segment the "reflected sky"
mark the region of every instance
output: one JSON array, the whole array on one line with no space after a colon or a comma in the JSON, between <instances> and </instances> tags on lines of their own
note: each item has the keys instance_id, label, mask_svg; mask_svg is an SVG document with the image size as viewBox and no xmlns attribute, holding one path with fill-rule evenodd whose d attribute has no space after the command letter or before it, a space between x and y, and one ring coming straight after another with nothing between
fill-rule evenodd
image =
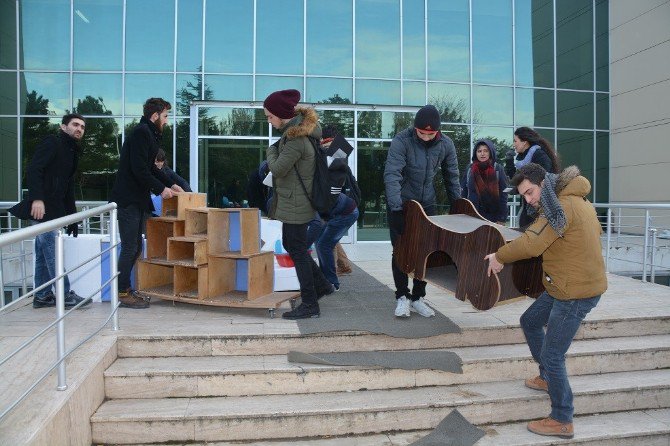
<instances>
[{"instance_id":1,"label":"reflected sky","mask_svg":"<svg viewBox=\"0 0 670 446\"><path fill-rule=\"evenodd\" d=\"M136 115L141 116L143 112L143 105L149 97L160 97L168 101L174 106L173 74L128 74L126 77L125 94L126 92L125 103L125 111L126 115Z\"/></svg>"},{"instance_id":2,"label":"reflected sky","mask_svg":"<svg viewBox=\"0 0 670 446\"><path fill-rule=\"evenodd\" d=\"M469 85L434 83L428 83L428 102L434 105L441 110L447 110L447 116L442 117L449 122L469 122L470 118L470 89Z\"/></svg>"},{"instance_id":3,"label":"reflected sky","mask_svg":"<svg viewBox=\"0 0 670 446\"><path fill-rule=\"evenodd\" d=\"M202 34L203 12L203 4L201 0L179 0L178 4L177 53L177 71L199 71L202 65Z\"/></svg>"},{"instance_id":4,"label":"reflected sky","mask_svg":"<svg viewBox=\"0 0 670 446\"><path fill-rule=\"evenodd\" d=\"M275 74L303 74L303 0L257 0L257 14L256 27L257 31L256 48L256 69L258 73Z\"/></svg>"},{"instance_id":5,"label":"reflected sky","mask_svg":"<svg viewBox=\"0 0 670 446\"><path fill-rule=\"evenodd\" d=\"M472 0L472 32L473 82L500 84L513 85L513 72L512 63L513 59L512 42L512 0Z\"/></svg>"},{"instance_id":6,"label":"reflected sky","mask_svg":"<svg viewBox=\"0 0 670 446\"><path fill-rule=\"evenodd\" d=\"M253 86L253 80L251 76L216 75L205 75L205 84L211 91L211 98L226 98L226 100L252 100Z\"/></svg>"},{"instance_id":7,"label":"reflected sky","mask_svg":"<svg viewBox=\"0 0 670 446\"><path fill-rule=\"evenodd\" d=\"M73 21L74 25L73 65L75 70L120 70L122 66L122 37L123 3L119 0L75 0Z\"/></svg>"},{"instance_id":8,"label":"reflected sky","mask_svg":"<svg viewBox=\"0 0 670 446\"><path fill-rule=\"evenodd\" d=\"M63 70L69 69L70 50L69 46L70 38L70 0L24 0L20 2L20 27L22 31L21 42L23 54L22 66L26 69L40 69Z\"/></svg>"},{"instance_id":9,"label":"reflected sky","mask_svg":"<svg viewBox=\"0 0 670 446\"><path fill-rule=\"evenodd\" d=\"M362 77L400 78L400 60L396 57L389 57L389 54L399 54L400 50L399 2L395 0L357 0L356 5L356 75ZM362 99L357 102L368 102Z\"/></svg>"},{"instance_id":10,"label":"reflected sky","mask_svg":"<svg viewBox=\"0 0 670 446\"><path fill-rule=\"evenodd\" d=\"M409 79L426 80L425 51L425 37L424 0L404 0L402 5L403 9L403 55L404 59L403 64L403 79Z\"/></svg>"},{"instance_id":11,"label":"reflected sky","mask_svg":"<svg viewBox=\"0 0 670 446\"><path fill-rule=\"evenodd\" d=\"M351 79L321 78L308 78L305 98L303 100L310 103L323 102L338 102L342 103L347 99L351 104L353 96L353 83ZM336 94L338 97L334 98Z\"/></svg>"},{"instance_id":12,"label":"reflected sky","mask_svg":"<svg viewBox=\"0 0 670 446\"><path fill-rule=\"evenodd\" d=\"M554 83L553 63L553 0L515 0L515 32L516 54L516 84L524 86L552 87Z\"/></svg>"},{"instance_id":13,"label":"reflected sky","mask_svg":"<svg viewBox=\"0 0 670 446\"><path fill-rule=\"evenodd\" d=\"M49 114L61 115L66 113L66 109L70 109L69 75L66 73L35 73L25 72L22 78L23 85L22 90L29 94L33 90L48 100L48 110Z\"/></svg>"},{"instance_id":14,"label":"reflected sky","mask_svg":"<svg viewBox=\"0 0 670 446\"><path fill-rule=\"evenodd\" d=\"M352 2L325 0L310 0L307 4L307 46L306 51L307 57L306 62L308 75L353 76L353 38L352 25L353 9Z\"/></svg>"},{"instance_id":15,"label":"reflected sky","mask_svg":"<svg viewBox=\"0 0 670 446\"><path fill-rule=\"evenodd\" d=\"M303 96L303 77L290 77L268 76L256 76L256 101L262 101L271 93L278 90L289 89L295 89L301 92L301 101L304 101Z\"/></svg>"},{"instance_id":16,"label":"reflected sky","mask_svg":"<svg viewBox=\"0 0 670 446\"><path fill-rule=\"evenodd\" d=\"M356 103L365 104L388 104L388 105L400 103L400 82L396 81L366 80L356 80Z\"/></svg>"},{"instance_id":17,"label":"reflected sky","mask_svg":"<svg viewBox=\"0 0 670 446\"><path fill-rule=\"evenodd\" d=\"M505 87L473 86L473 122L481 124L513 125L513 89Z\"/></svg>"},{"instance_id":18,"label":"reflected sky","mask_svg":"<svg viewBox=\"0 0 670 446\"><path fill-rule=\"evenodd\" d=\"M534 126L550 127L554 126L554 90L524 89L520 88L515 90L516 98L515 104L516 122L516 126L523 126L536 127Z\"/></svg>"},{"instance_id":19,"label":"reflected sky","mask_svg":"<svg viewBox=\"0 0 670 446\"><path fill-rule=\"evenodd\" d=\"M88 96L96 98L102 98L106 109L110 111L115 115L122 115L122 76L119 74L85 74L75 73L73 76L73 100L74 104Z\"/></svg>"},{"instance_id":20,"label":"reflected sky","mask_svg":"<svg viewBox=\"0 0 670 446\"><path fill-rule=\"evenodd\" d=\"M174 64L174 3L161 0L126 0L126 70L139 71L172 71Z\"/></svg>"},{"instance_id":21,"label":"reflected sky","mask_svg":"<svg viewBox=\"0 0 670 446\"><path fill-rule=\"evenodd\" d=\"M455 0L447 2L440 0L428 0L428 80L466 82L470 81L469 70L469 47L468 0Z\"/></svg>"},{"instance_id":22,"label":"reflected sky","mask_svg":"<svg viewBox=\"0 0 670 446\"><path fill-rule=\"evenodd\" d=\"M209 72L250 73L253 67L253 2L245 0L227 0L225 1L210 1L206 3L205 69ZM271 41L276 42L276 37Z\"/></svg>"},{"instance_id":23,"label":"reflected sky","mask_svg":"<svg viewBox=\"0 0 670 446\"><path fill-rule=\"evenodd\" d=\"M426 86L424 82L403 82L403 105L422 106L426 104Z\"/></svg>"}]
</instances>

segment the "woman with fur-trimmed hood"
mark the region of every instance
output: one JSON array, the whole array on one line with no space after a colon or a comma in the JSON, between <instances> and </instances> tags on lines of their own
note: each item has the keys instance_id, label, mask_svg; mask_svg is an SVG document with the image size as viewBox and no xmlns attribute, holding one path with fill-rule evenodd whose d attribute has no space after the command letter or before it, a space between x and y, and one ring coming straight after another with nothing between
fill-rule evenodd
<instances>
[{"instance_id":1,"label":"woman with fur-trimmed hood","mask_svg":"<svg viewBox=\"0 0 670 446\"><path fill-rule=\"evenodd\" d=\"M282 222L282 244L294 262L299 282L302 302L297 308L282 315L284 319L296 319L319 317L320 313L317 298L334 292L333 285L328 282L308 252L307 235L307 223L314 218L315 212L305 191L311 191L315 168L315 149L309 137L320 140L322 131L318 121L318 116L314 109L307 107L297 107L300 97L300 91L291 89L273 92L264 100L264 112L270 124L282 134L279 140L267 149L268 167L272 176L273 198L268 210L269 217Z\"/></svg>"}]
</instances>

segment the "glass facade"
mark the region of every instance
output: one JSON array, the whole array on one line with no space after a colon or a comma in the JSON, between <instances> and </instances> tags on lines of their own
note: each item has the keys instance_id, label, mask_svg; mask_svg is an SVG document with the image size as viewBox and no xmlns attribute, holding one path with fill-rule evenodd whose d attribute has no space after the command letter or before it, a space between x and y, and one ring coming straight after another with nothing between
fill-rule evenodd
<instances>
[{"instance_id":1,"label":"glass facade","mask_svg":"<svg viewBox=\"0 0 670 446\"><path fill-rule=\"evenodd\" d=\"M278 89L297 88L305 101L317 107L323 123L335 123L357 149L349 163L357 174L364 198L355 236L356 240L388 240L382 172L388 146L395 133L410 125L416 108L431 102L442 112L442 130L456 142L461 170L469 163L472 141L486 136L496 142L500 156L511 148L514 127L531 126L555 143L563 165L577 164L593 184L592 200L608 201L609 133L608 0L203 0L0 0L0 201L13 202L21 196L23 172L41 138L57 130L60 116L74 110L88 119L76 191L78 200L107 200L124 136L140 119L143 101L157 95L173 103L171 122L162 143L175 170L208 195L210 205L220 207L223 197L243 202L249 173L263 159L266 146L279 136L268 126L260 107L266 95ZM438 183L440 205L446 202L443 189Z\"/></svg>"}]
</instances>

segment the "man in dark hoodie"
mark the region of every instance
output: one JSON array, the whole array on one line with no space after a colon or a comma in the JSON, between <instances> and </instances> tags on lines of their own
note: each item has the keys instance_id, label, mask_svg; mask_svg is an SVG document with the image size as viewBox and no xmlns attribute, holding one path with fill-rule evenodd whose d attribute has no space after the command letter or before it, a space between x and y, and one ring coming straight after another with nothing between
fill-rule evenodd
<instances>
[{"instance_id":1,"label":"man in dark hoodie","mask_svg":"<svg viewBox=\"0 0 670 446\"><path fill-rule=\"evenodd\" d=\"M421 204L427 215L434 215L436 211L436 195L434 185L434 177L440 167L450 204L460 197L459 173L455 147L452 140L440 132L440 114L434 106L426 105L417 112L414 122L414 126L402 131L395 136L390 145L385 166L384 177L391 242L394 247L397 240L403 232L404 226L403 203L410 200L416 200ZM393 254L392 259L392 270L396 289L395 294L397 301L395 317L410 317L410 311L414 311L425 317L434 316L434 312L424 301L426 282L414 279L412 293L408 287L408 276L398 268Z\"/></svg>"},{"instance_id":2,"label":"man in dark hoodie","mask_svg":"<svg viewBox=\"0 0 670 446\"><path fill-rule=\"evenodd\" d=\"M80 114L70 114L63 116L58 135L51 135L44 139L37 148L30 164L27 169L25 182L28 190L28 198L9 210L19 218L33 220L40 223L76 213L74 190L74 176L77 169L79 154L79 143L83 137L85 129L85 119ZM36 236L34 250L35 258L34 287L38 288L55 277L55 243L57 232L51 231ZM51 284L35 292L33 308L53 307L57 304ZM65 307L70 308L85 300L71 290L67 274L64 278L65 300ZM67 234L77 237L79 228L75 222L67 227ZM89 299L84 305L90 303ZM29 207L29 215L26 215Z\"/></svg>"},{"instance_id":3,"label":"man in dark hoodie","mask_svg":"<svg viewBox=\"0 0 670 446\"><path fill-rule=\"evenodd\" d=\"M120 306L135 309L148 308L149 302L131 288L130 276L133 266L142 253L142 237L147 217L154 209L150 196L151 192L165 199L170 198L177 192L183 192L182 188L176 184L155 166L155 162L160 146L162 131L168 120L168 114L171 107L170 103L160 98L150 98L144 103L142 119L125 140L121 151L119 166L110 201L118 203L117 216L121 241L121 250L118 266L119 270L118 285Z\"/></svg>"}]
</instances>

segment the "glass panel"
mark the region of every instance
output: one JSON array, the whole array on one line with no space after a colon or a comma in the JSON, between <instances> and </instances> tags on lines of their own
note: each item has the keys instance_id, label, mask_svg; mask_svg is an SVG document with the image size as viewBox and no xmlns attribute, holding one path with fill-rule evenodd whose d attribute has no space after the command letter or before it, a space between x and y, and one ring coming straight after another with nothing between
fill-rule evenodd
<instances>
[{"instance_id":1,"label":"glass panel","mask_svg":"<svg viewBox=\"0 0 670 446\"><path fill-rule=\"evenodd\" d=\"M403 79L411 79L426 80L425 50L425 17L424 13L425 7L424 0L405 0L402 2L403 12L402 18L403 46ZM418 101L423 105L422 101Z\"/></svg>"},{"instance_id":2,"label":"glass panel","mask_svg":"<svg viewBox=\"0 0 670 446\"><path fill-rule=\"evenodd\" d=\"M17 137L17 122L16 118L0 118L0 146L2 149L0 152L0 201L18 201L18 181L19 177L17 151L18 144Z\"/></svg>"},{"instance_id":3,"label":"glass panel","mask_svg":"<svg viewBox=\"0 0 670 446\"><path fill-rule=\"evenodd\" d=\"M322 127L329 124L335 125L341 135L347 138L354 138L354 112L345 110L324 110L318 109L317 111L320 117L320 122Z\"/></svg>"},{"instance_id":4,"label":"glass panel","mask_svg":"<svg viewBox=\"0 0 670 446\"><path fill-rule=\"evenodd\" d=\"M199 115L199 135L251 136L267 136L267 120L262 109L247 109L224 107L201 107Z\"/></svg>"},{"instance_id":5,"label":"glass panel","mask_svg":"<svg viewBox=\"0 0 670 446\"><path fill-rule=\"evenodd\" d=\"M609 133L603 132L596 132L596 181L595 200L599 203L609 203Z\"/></svg>"},{"instance_id":6,"label":"glass panel","mask_svg":"<svg viewBox=\"0 0 670 446\"><path fill-rule=\"evenodd\" d=\"M601 129L609 129L609 94L596 94L596 128Z\"/></svg>"},{"instance_id":7,"label":"glass panel","mask_svg":"<svg viewBox=\"0 0 670 446\"><path fill-rule=\"evenodd\" d=\"M608 0L596 0L596 7L595 11L596 27L596 89L600 91L609 91L609 33Z\"/></svg>"},{"instance_id":8,"label":"glass panel","mask_svg":"<svg viewBox=\"0 0 670 446\"><path fill-rule=\"evenodd\" d=\"M428 103L435 105L438 110L445 110L442 114L442 122L460 122L465 123L470 121L470 87L467 85L428 83Z\"/></svg>"},{"instance_id":9,"label":"glass panel","mask_svg":"<svg viewBox=\"0 0 670 446\"><path fill-rule=\"evenodd\" d=\"M174 64L174 23L175 19L174 2L166 2L162 0L127 0L126 5L126 70L147 71L172 71Z\"/></svg>"},{"instance_id":10,"label":"glass panel","mask_svg":"<svg viewBox=\"0 0 670 446\"><path fill-rule=\"evenodd\" d=\"M356 80L356 103L363 104L383 104L392 105L400 103L400 81L364 80Z\"/></svg>"},{"instance_id":11,"label":"glass panel","mask_svg":"<svg viewBox=\"0 0 670 446\"><path fill-rule=\"evenodd\" d=\"M403 100L402 105L422 106L426 104L426 86L425 82L403 82Z\"/></svg>"},{"instance_id":12,"label":"glass panel","mask_svg":"<svg viewBox=\"0 0 670 446\"><path fill-rule=\"evenodd\" d=\"M265 157L267 146L267 139L257 140L211 139L199 139L200 192L208 192L208 206L223 207L223 196L227 198L229 202L234 202L242 205L244 200L247 200L246 194L249 173L258 166Z\"/></svg>"},{"instance_id":13,"label":"glass panel","mask_svg":"<svg viewBox=\"0 0 670 446\"><path fill-rule=\"evenodd\" d=\"M75 195L78 200L104 201L108 200L114 182L119 160L119 154L121 146L121 119L116 119L111 118L87 118L86 123L86 129L82 144L82 155L79 162L78 173L75 178ZM77 112L82 113L86 111L78 108Z\"/></svg>"},{"instance_id":14,"label":"glass panel","mask_svg":"<svg viewBox=\"0 0 670 446\"><path fill-rule=\"evenodd\" d=\"M447 2L440 0L428 0L428 76L429 80L470 82L469 67L469 9L467 0L454 0Z\"/></svg>"},{"instance_id":15,"label":"glass panel","mask_svg":"<svg viewBox=\"0 0 670 446\"><path fill-rule=\"evenodd\" d=\"M459 170L459 175L463 174L467 165L470 161L471 157L470 138L470 127L463 125L442 125L442 133L451 138L455 146L458 160ZM436 180L440 186L436 190L445 195L442 203L447 203L446 191L443 185L443 180L439 174Z\"/></svg>"},{"instance_id":16,"label":"glass panel","mask_svg":"<svg viewBox=\"0 0 670 446\"><path fill-rule=\"evenodd\" d=\"M516 55L516 84L524 86L547 87L553 87L554 83L553 34L554 30L553 21L553 2L549 0L515 0L515 33Z\"/></svg>"},{"instance_id":17,"label":"glass panel","mask_svg":"<svg viewBox=\"0 0 670 446\"><path fill-rule=\"evenodd\" d=\"M557 91L557 99L558 127L566 128L589 129L593 129L594 120L593 111L594 104L593 103L594 98L592 93L587 93L564 91Z\"/></svg>"},{"instance_id":18,"label":"glass panel","mask_svg":"<svg viewBox=\"0 0 670 446\"><path fill-rule=\"evenodd\" d=\"M563 169L571 165L576 165L581 170L581 174L588 179L593 185L594 155L594 149L593 132L558 130L558 152ZM593 189L587 198L592 201L593 199Z\"/></svg>"},{"instance_id":19,"label":"glass panel","mask_svg":"<svg viewBox=\"0 0 670 446\"><path fill-rule=\"evenodd\" d=\"M202 0L178 0L177 35L177 71L200 71L202 67L202 35L203 13L203 5Z\"/></svg>"},{"instance_id":20,"label":"glass panel","mask_svg":"<svg viewBox=\"0 0 670 446\"><path fill-rule=\"evenodd\" d=\"M69 75L64 73L24 73L21 88L27 95L25 103L21 103L22 110L22 114L35 115L63 115L70 106Z\"/></svg>"},{"instance_id":21,"label":"glass panel","mask_svg":"<svg viewBox=\"0 0 670 446\"><path fill-rule=\"evenodd\" d=\"M24 0L19 3L20 7L21 51L22 68L29 69L67 70L70 66L70 0Z\"/></svg>"},{"instance_id":22,"label":"glass panel","mask_svg":"<svg viewBox=\"0 0 670 446\"><path fill-rule=\"evenodd\" d=\"M0 68L11 69L16 69L16 2L13 0L0 0Z\"/></svg>"},{"instance_id":23,"label":"glass panel","mask_svg":"<svg viewBox=\"0 0 670 446\"><path fill-rule=\"evenodd\" d=\"M488 124L513 125L513 89L504 87L473 86L473 123Z\"/></svg>"},{"instance_id":24,"label":"glass panel","mask_svg":"<svg viewBox=\"0 0 670 446\"><path fill-rule=\"evenodd\" d=\"M352 79L320 78L310 78L307 78L306 96L305 94L304 102L315 103L350 104L353 96L353 88Z\"/></svg>"},{"instance_id":25,"label":"glass panel","mask_svg":"<svg viewBox=\"0 0 670 446\"><path fill-rule=\"evenodd\" d=\"M176 119L176 161L170 160L170 165L174 165L173 170L188 182L190 183L190 119Z\"/></svg>"},{"instance_id":26,"label":"glass panel","mask_svg":"<svg viewBox=\"0 0 670 446\"><path fill-rule=\"evenodd\" d=\"M386 200L383 173L390 142L366 142L358 141L357 160L358 172L357 179L361 192L361 202L359 206L359 216L357 237L359 241L371 241L390 240L386 215Z\"/></svg>"},{"instance_id":27,"label":"glass panel","mask_svg":"<svg viewBox=\"0 0 670 446\"><path fill-rule=\"evenodd\" d=\"M296 89L302 93L303 89L303 77L286 77L264 76L256 76L256 90L255 94L256 96L255 100L262 101L270 94L275 91L286 89ZM301 96L301 102L303 99L301 94Z\"/></svg>"},{"instance_id":28,"label":"glass panel","mask_svg":"<svg viewBox=\"0 0 670 446\"><path fill-rule=\"evenodd\" d=\"M415 113L399 112L387 112L365 111L358 114L358 138L391 139L399 132L413 125L413 122Z\"/></svg>"},{"instance_id":29,"label":"glass panel","mask_svg":"<svg viewBox=\"0 0 670 446\"><path fill-rule=\"evenodd\" d=\"M512 85L513 81L512 28L512 0L472 0L472 32L473 82L500 84Z\"/></svg>"},{"instance_id":30,"label":"glass panel","mask_svg":"<svg viewBox=\"0 0 670 446\"><path fill-rule=\"evenodd\" d=\"M306 52L307 58L306 63L308 75L319 75L352 76L353 72L353 9L351 1L311 0L307 4L307 45Z\"/></svg>"},{"instance_id":31,"label":"glass panel","mask_svg":"<svg viewBox=\"0 0 670 446\"><path fill-rule=\"evenodd\" d=\"M143 112L143 105L148 98L155 97L162 98L171 103L173 102L173 75L169 74L127 74L125 82L125 111L126 115L134 115L141 116Z\"/></svg>"},{"instance_id":32,"label":"glass panel","mask_svg":"<svg viewBox=\"0 0 670 446\"><path fill-rule=\"evenodd\" d=\"M527 89L515 89L516 96L515 107L515 126L527 126L531 127L538 126L554 126L554 90Z\"/></svg>"},{"instance_id":33,"label":"glass panel","mask_svg":"<svg viewBox=\"0 0 670 446\"><path fill-rule=\"evenodd\" d=\"M400 74L400 13L398 0L356 0L356 76L365 77L399 78Z\"/></svg>"},{"instance_id":34,"label":"glass panel","mask_svg":"<svg viewBox=\"0 0 670 446\"><path fill-rule=\"evenodd\" d=\"M199 100L202 96L202 76L199 74L177 74L176 83L176 97L175 114L178 116L190 116L190 102L193 100ZM212 99L212 94L211 89L207 86L206 88L205 99Z\"/></svg>"},{"instance_id":35,"label":"glass panel","mask_svg":"<svg viewBox=\"0 0 670 446\"><path fill-rule=\"evenodd\" d=\"M122 115L122 101L121 96L122 82L122 78L121 74L76 74L73 75L73 102L78 109L79 107L78 102L87 99L83 102L93 102L96 104L90 112L78 112L85 115L92 114L105 114ZM101 113L92 113L93 110L99 111Z\"/></svg>"},{"instance_id":36,"label":"glass panel","mask_svg":"<svg viewBox=\"0 0 670 446\"><path fill-rule=\"evenodd\" d=\"M214 100L252 100L253 90L253 80L251 76L238 76L216 75L205 75L205 96L209 96Z\"/></svg>"},{"instance_id":37,"label":"glass panel","mask_svg":"<svg viewBox=\"0 0 670 446\"><path fill-rule=\"evenodd\" d=\"M122 42L123 2L119 0L74 0L74 26L73 65L75 70L121 70L122 64Z\"/></svg>"},{"instance_id":38,"label":"glass panel","mask_svg":"<svg viewBox=\"0 0 670 446\"><path fill-rule=\"evenodd\" d=\"M210 1L206 3L205 70L209 72L237 72L248 73L252 72L253 62L253 3L246 0L227 0L225 1ZM276 42L276 37L271 40Z\"/></svg>"},{"instance_id":39,"label":"glass panel","mask_svg":"<svg viewBox=\"0 0 670 446\"><path fill-rule=\"evenodd\" d=\"M0 114L6 114L13 115L17 114L17 87L16 89L17 76L16 72L0 72Z\"/></svg>"},{"instance_id":40,"label":"glass panel","mask_svg":"<svg viewBox=\"0 0 670 446\"><path fill-rule=\"evenodd\" d=\"M59 125L62 118L43 118L22 118L21 121L22 128L21 139L22 175L24 187L25 189L25 172L35 152L36 147L46 137L50 135L55 134L59 131Z\"/></svg>"},{"instance_id":41,"label":"glass panel","mask_svg":"<svg viewBox=\"0 0 670 446\"><path fill-rule=\"evenodd\" d=\"M559 88L593 90L593 26L592 3L581 0L562 0L556 3L556 16L557 30L556 43L557 65L557 85Z\"/></svg>"},{"instance_id":42,"label":"glass panel","mask_svg":"<svg viewBox=\"0 0 670 446\"><path fill-rule=\"evenodd\" d=\"M256 72L270 74L303 74L303 0L257 0L256 41ZM281 41L281 51L277 50L278 41ZM321 59L327 53L321 53Z\"/></svg>"},{"instance_id":43,"label":"glass panel","mask_svg":"<svg viewBox=\"0 0 670 446\"><path fill-rule=\"evenodd\" d=\"M496 145L496 155L498 163L504 166L506 153L513 149L512 143L513 141L513 128L503 127L489 127L473 126L473 143L481 139L489 139ZM473 153L469 150L468 155L468 162L470 162Z\"/></svg>"}]
</instances>

